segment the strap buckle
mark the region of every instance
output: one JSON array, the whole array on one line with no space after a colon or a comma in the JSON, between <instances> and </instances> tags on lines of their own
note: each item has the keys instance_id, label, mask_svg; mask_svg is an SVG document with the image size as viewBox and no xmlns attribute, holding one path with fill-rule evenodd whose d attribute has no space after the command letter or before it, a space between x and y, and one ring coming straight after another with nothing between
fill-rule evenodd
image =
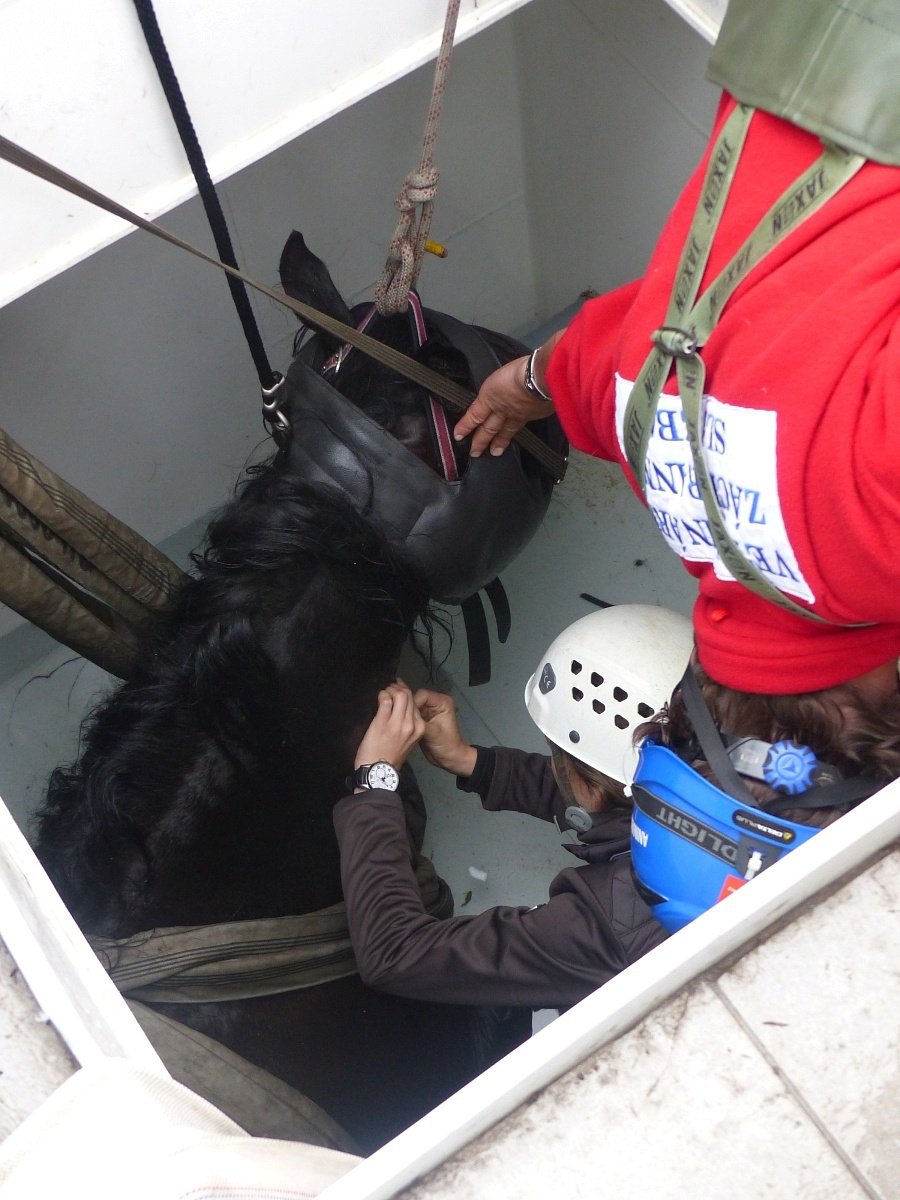
<instances>
[{"instance_id":1,"label":"strap buckle","mask_svg":"<svg viewBox=\"0 0 900 1200\"><path fill-rule=\"evenodd\" d=\"M281 405L285 399L286 385L285 377L279 372L273 372L273 382L267 387L261 387L263 421L266 428L275 441L277 445L282 446L289 436L291 428L290 422L286 416L281 410Z\"/></svg>"},{"instance_id":2,"label":"strap buckle","mask_svg":"<svg viewBox=\"0 0 900 1200\"><path fill-rule=\"evenodd\" d=\"M695 334L674 326L664 326L657 329L651 336L652 343L666 354L676 358L689 358L696 354L699 347L699 342Z\"/></svg>"}]
</instances>

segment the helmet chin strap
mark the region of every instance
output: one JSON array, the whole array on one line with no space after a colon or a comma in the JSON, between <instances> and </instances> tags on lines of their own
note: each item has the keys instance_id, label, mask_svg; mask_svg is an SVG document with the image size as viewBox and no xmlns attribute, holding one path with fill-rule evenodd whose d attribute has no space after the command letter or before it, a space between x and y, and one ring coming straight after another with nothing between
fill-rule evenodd
<instances>
[{"instance_id":1,"label":"helmet chin strap","mask_svg":"<svg viewBox=\"0 0 900 1200\"><path fill-rule=\"evenodd\" d=\"M743 772L747 777L769 782L762 768L762 759L774 744L752 739L728 737L719 731L707 706L693 670L689 664L681 681L683 700L701 748L721 787L732 799L758 809L760 803L747 786L735 765L736 760L745 768ZM881 787L882 783L866 775L845 779L835 766L818 766L814 769L831 778L768 803L765 810L777 814L781 808L813 809L839 807L865 799ZM756 755L747 755L747 746L757 748ZM796 747L808 752L814 763L816 758L808 747Z\"/></svg>"},{"instance_id":2,"label":"helmet chin strap","mask_svg":"<svg viewBox=\"0 0 900 1200\"><path fill-rule=\"evenodd\" d=\"M754 808L759 807L757 800L736 770L728 754L719 731L706 704L691 665L689 664L681 681L681 689L685 707L704 755L717 778L719 785L732 799Z\"/></svg>"}]
</instances>

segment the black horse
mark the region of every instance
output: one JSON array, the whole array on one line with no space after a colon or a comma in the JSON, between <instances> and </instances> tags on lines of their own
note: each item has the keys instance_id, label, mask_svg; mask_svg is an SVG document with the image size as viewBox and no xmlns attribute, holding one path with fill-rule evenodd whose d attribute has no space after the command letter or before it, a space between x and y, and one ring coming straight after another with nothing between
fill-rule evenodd
<instances>
[{"instance_id":1,"label":"black horse","mask_svg":"<svg viewBox=\"0 0 900 1200\"><path fill-rule=\"evenodd\" d=\"M122 939L152 929L243 921L323 910L341 900L338 852L330 818L380 689L395 676L400 651L415 623L425 620L426 596L421 580L338 495L300 484L271 464L258 471L208 531L208 544L168 621L149 638L136 673L97 708L84 732L82 755L74 766L54 771L38 822L37 852L70 910L87 934ZM368 1152L419 1117L509 1049L526 1031L484 1010L411 1002L372 992L354 974L313 987L215 1003L154 1004L153 1008L204 1033L301 1091L347 1130L359 1148ZM406 778L407 802L414 819L420 808L413 782Z\"/></svg>"},{"instance_id":2,"label":"black horse","mask_svg":"<svg viewBox=\"0 0 900 1200\"><path fill-rule=\"evenodd\" d=\"M327 910L341 900L338 851L331 820L332 805L344 794L356 747L375 710L377 692L395 677L401 651L416 627L429 638L431 582L401 539L387 537L376 519L321 476L310 476L302 435L301 396L294 398L291 438L267 464L251 469L233 499L213 522L174 610L149 634L134 675L104 700L85 725L79 760L54 772L36 824L36 852L76 919L98 945L105 939L141 941L145 931L252 921ZM383 1143L489 1065L530 1032L530 1015L408 1001L371 991L349 969L315 986L222 1000L175 1003L145 995L153 1009L203 1033L305 1094L344 1128L364 1153ZM342 365L342 386L427 457L428 411L409 385L387 380L357 354L357 363ZM412 854L420 845L425 810L409 772L404 778ZM459 351L433 338L431 359L472 385ZM322 364L342 348L325 343L316 349ZM391 317L388 326L409 338L407 319ZM298 287L283 260L286 289Z\"/></svg>"}]
</instances>

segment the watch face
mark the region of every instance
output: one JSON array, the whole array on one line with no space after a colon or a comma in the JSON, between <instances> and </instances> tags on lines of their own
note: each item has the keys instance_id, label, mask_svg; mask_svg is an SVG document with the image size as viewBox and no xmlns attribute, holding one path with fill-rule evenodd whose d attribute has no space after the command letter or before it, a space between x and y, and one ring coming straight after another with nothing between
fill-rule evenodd
<instances>
[{"instance_id":1,"label":"watch face","mask_svg":"<svg viewBox=\"0 0 900 1200\"><path fill-rule=\"evenodd\" d=\"M399 776L393 767L385 762L378 762L370 766L368 773L368 782L370 786L392 791L396 791L399 783Z\"/></svg>"}]
</instances>

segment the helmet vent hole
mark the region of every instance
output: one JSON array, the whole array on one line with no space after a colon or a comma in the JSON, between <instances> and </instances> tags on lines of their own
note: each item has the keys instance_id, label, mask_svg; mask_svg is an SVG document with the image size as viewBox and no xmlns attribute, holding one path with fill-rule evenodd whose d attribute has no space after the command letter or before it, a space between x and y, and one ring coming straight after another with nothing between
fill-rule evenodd
<instances>
[{"instance_id":1,"label":"helmet vent hole","mask_svg":"<svg viewBox=\"0 0 900 1200\"><path fill-rule=\"evenodd\" d=\"M574 743L578 743L580 740L580 734L576 731L572 730L569 734L569 738L570 742Z\"/></svg>"},{"instance_id":2,"label":"helmet vent hole","mask_svg":"<svg viewBox=\"0 0 900 1200\"><path fill-rule=\"evenodd\" d=\"M579 674L583 668L583 664L582 664L576 660L572 660L571 665L571 671L573 675Z\"/></svg>"},{"instance_id":3,"label":"helmet vent hole","mask_svg":"<svg viewBox=\"0 0 900 1200\"><path fill-rule=\"evenodd\" d=\"M572 697L577 701L583 700L584 693L579 689L573 686L572 691Z\"/></svg>"},{"instance_id":4,"label":"helmet vent hole","mask_svg":"<svg viewBox=\"0 0 900 1200\"><path fill-rule=\"evenodd\" d=\"M617 728L624 730L629 727L629 720L621 715L616 715L614 722Z\"/></svg>"},{"instance_id":5,"label":"helmet vent hole","mask_svg":"<svg viewBox=\"0 0 900 1200\"><path fill-rule=\"evenodd\" d=\"M594 699L592 703L593 710L598 714L601 714L605 712L606 707L604 703L596 699Z\"/></svg>"},{"instance_id":6,"label":"helmet vent hole","mask_svg":"<svg viewBox=\"0 0 900 1200\"><path fill-rule=\"evenodd\" d=\"M628 692L618 686L613 691L614 699L618 702L622 702L628 699Z\"/></svg>"},{"instance_id":7,"label":"helmet vent hole","mask_svg":"<svg viewBox=\"0 0 900 1200\"><path fill-rule=\"evenodd\" d=\"M603 676L596 672L592 672L590 679L593 687L599 687L603 684L604 680Z\"/></svg>"},{"instance_id":8,"label":"helmet vent hole","mask_svg":"<svg viewBox=\"0 0 900 1200\"><path fill-rule=\"evenodd\" d=\"M642 717L648 719L653 716L654 710L652 707L644 702L640 702L637 707L638 714Z\"/></svg>"}]
</instances>

